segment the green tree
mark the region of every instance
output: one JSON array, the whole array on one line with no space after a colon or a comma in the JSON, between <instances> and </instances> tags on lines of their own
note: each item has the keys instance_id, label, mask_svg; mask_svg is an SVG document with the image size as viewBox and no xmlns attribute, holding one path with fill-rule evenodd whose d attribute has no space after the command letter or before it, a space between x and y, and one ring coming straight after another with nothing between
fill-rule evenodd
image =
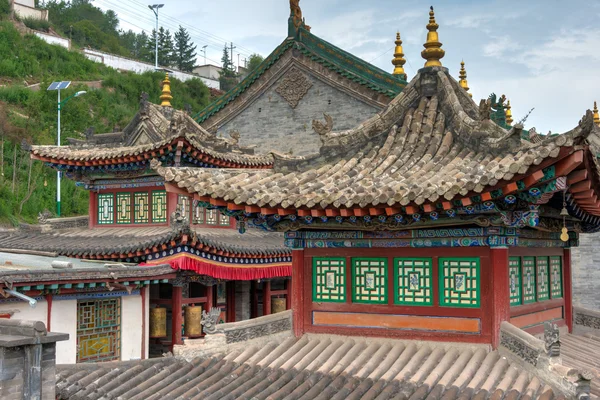
<instances>
[{"instance_id":1,"label":"green tree","mask_svg":"<svg viewBox=\"0 0 600 400\"><path fill-rule=\"evenodd\" d=\"M247 71L250 72L256 69L264 60L264 58L260 55L255 53L251 55L250 55L247 66L246 67Z\"/></svg>"},{"instance_id":2,"label":"green tree","mask_svg":"<svg viewBox=\"0 0 600 400\"><path fill-rule=\"evenodd\" d=\"M191 72L196 64L196 47L193 43L190 36L185 28L179 25L179 30L174 35L175 42L174 47L174 66L183 71Z\"/></svg>"},{"instance_id":3,"label":"green tree","mask_svg":"<svg viewBox=\"0 0 600 400\"><path fill-rule=\"evenodd\" d=\"M170 31L160 27L158 33L158 66L168 67L173 64L173 42ZM152 62L156 61L155 60L156 38L156 32L154 29L148 40L146 48L150 56Z\"/></svg>"},{"instance_id":4,"label":"green tree","mask_svg":"<svg viewBox=\"0 0 600 400\"><path fill-rule=\"evenodd\" d=\"M227 91L234 87L237 83L237 76L234 65L230 58L228 48L226 43L223 50L223 55L221 60L222 64L222 68L220 72L220 78L219 76L220 86L221 90Z\"/></svg>"}]
</instances>

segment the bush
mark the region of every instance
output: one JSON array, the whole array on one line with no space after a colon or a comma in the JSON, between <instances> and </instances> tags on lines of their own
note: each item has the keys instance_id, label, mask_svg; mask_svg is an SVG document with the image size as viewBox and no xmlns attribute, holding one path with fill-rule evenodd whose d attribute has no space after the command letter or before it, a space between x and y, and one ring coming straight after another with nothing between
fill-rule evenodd
<instances>
[{"instance_id":1,"label":"bush","mask_svg":"<svg viewBox=\"0 0 600 400\"><path fill-rule=\"evenodd\" d=\"M10 14L10 5L9 0L0 0L0 16L6 16Z\"/></svg>"},{"instance_id":2,"label":"bush","mask_svg":"<svg viewBox=\"0 0 600 400\"><path fill-rule=\"evenodd\" d=\"M48 32L50 31L50 24L48 21L35 18L31 17L27 17L22 19L22 21L28 28L39 31Z\"/></svg>"}]
</instances>

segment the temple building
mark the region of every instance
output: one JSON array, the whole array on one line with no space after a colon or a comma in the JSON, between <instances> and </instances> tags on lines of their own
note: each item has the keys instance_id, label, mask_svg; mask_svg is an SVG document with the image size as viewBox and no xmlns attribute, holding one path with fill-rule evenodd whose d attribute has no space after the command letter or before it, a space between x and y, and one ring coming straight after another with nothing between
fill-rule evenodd
<instances>
[{"instance_id":1,"label":"temple building","mask_svg":"<svg viewBox=\"0 0 600 400\"><path fill-rule=\"evenodd\" d=\"M200 313L216 306L220 311L220 322L240 321L291 308L291 250L285 246L283 234L250 226L214 209L211 204L198 201L186 191L172 187L167 190L163 178L150 168L150 160L157 159L166 167L177 167L256 170L273 168L277 155L260 153L271 148L283 152L291 148L298 153L319 149L320 136L316 131L330 128L311 122L316 118L336 119L336 129L349 128L382 110L406 85L406 74L391 74L375 67L315 36L305 24L296 2L291 1L288 36L261 65L237 86L196 115L191 112L173 109L169 77L165 78L159 105L150 103L147 95L141 94L139 111L121 133L96 133L90 128L83 139L69 139L68 146L31 146L31 156L58 170L89 192L89 215L85 217L53 219L40 215L40 225L14 231L0 232L0 249L11 251L31 250L39 254L94 262L101 266L114 264L173 267L175 273L168 281L148 284L148 351L141 356L161 354L187 338L201 336ZM47 287L41 282L37 285L15 285L18 292L35 297L41 295L33 287L44 287L49 295L58 295L67 288L67 283ZM102 296L108 286L98 284L93 287L82 287L80 291ZM65 272L71 281L78 281L77 269ZM115 351L111 359L128 359ZM405 61L399 55L395 65L401 67ZM70 325L62 331L75 332ZM61 331L61 327L55 324L52 328ZM70 296L86 296L78 292ZM71 345L70 341L58 345Z\"/></svg>"}]
</instances>

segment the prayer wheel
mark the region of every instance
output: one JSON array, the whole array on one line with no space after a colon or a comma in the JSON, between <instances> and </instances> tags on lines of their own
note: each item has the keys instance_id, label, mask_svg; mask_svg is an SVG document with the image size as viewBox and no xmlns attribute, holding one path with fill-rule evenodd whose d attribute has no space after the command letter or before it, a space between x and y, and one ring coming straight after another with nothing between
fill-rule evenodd
<instances>
[{"instance_id":1,"label":"prayer wheel","mask_svg":"<svg viewBox=\"0 0 600 400\"><path fill-rule=\"evenodd\" d=\"M184 326L185 336L192 338L201 336L202 332L201 318L202 318L202 306L188 306L185 308L184 321Z\"/></svg>"},{"instance_id":2,"label":"prayer wheel","mask_svg":"<svg viewBox=\"0 0 600 400\"><path fill-rule=\"evenodd\" d=\"M150 308L149 317L149 338L163 338L167 336L166 331L166 322L167 312L166 308Z\"/></svg>"},{"instance_id":3,"label":"prayer wheel","mask_svg":"<svg viewBox=\"0 0 600 400\"><path fill-rule=\"evenodd\" d=\"M286 310L286 299L284 298L272 298L271 303L271 313L276 313L281 312Z\"/></svg>"}]
</instances>

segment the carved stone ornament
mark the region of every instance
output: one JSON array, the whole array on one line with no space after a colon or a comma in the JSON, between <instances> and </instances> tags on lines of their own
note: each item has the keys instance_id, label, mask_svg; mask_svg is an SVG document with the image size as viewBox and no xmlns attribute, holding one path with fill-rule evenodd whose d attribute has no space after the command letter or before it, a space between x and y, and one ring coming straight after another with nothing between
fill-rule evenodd
<instances>
[{"instance_id":1,"label":"carved stone ornament","mask_svg":"<svg viewBox=\"0 0 600 400\"><path fill-rule=\"evenodd\" d=\"M296 108L300 101L312 86L312 84L306 76L296 68L292 68L283 78L275 90L292 108Z\"/></svg>"},{"instance_id":2,"label":"carved stone ornament","mask_svg":"<svg viewBox=\"0 0 600 400\"><path fill-rule=\"evenodd\" d=\"M39 224L43 224L47 223L48 218L49 218L53 215L47 209L42 212L38 213L38 222Z\"/></svg>"},{"instance_id":3,"label":"carved stone ornament","mask_svg":"<svg viewBox=\"0 0 600 400\"><path fill-rule=\"evenodd\" d=\"M597 317L593 315L588 315L580 312L576 312L574 319L574 324L587 327L589 328L596 329L600 330L600 317Z\"/></svg>"},{"instance_id":4,"label":"carved stone ornament","mask_svg":"<svg viewBox=\"0 0 600 400\"><path fill-rule=\"evenodd\" d=\"M204 332L208 334L212 334L216 332L216 326L219 320L221 312L220 308L212 307L208 313L204 309L202 312L202 317L201 324L203 327Z\"/></svg>"},{"instance_id":5,"label":"carved stone ornament","mask_svg":"<svg viewBox=\"0 0 600 400\"><path fill-rule=\"evenodd\" d=\"M175 209L171 215L170 221L170 225L171 229L175 231L179 231L185 228L189 228L189 221L187 217L183 214L179 206Z\"/></svg>"},{"instance_id":6,"label":"carved stone ornament","mask_svg":"<svg viewBox=\"0 0 600 400\"><path fill-rule=\"evenodd\" d=\"M326 123L324 124L317 120L313 120L312 123L312 127L314 131L322 137L326 135L332 131L333 125L333 118L329 115L325 113L323 113Z\"/></svg>"},{"instance_id":7,"label":"carved stone ornament","mask_svg":"<svg viewBox=\"0 0 600 400\"><path fill-rule=\"evenodd\" d=\"M227 343L233 343L245 341L270 335L281 332L292 330L291 318L287 318L249 327L231 330L225 332Z\"/></svg>"},{"instance_id":8,"label":"carved stone ornament","mask_svg":"<svg viewBox=\"0 0 600 400\"><path fill-rule=\"evenodd\" d=\"M559 329L557 325L549 322L544 322L544 339L546 352L549 357L560 357L560 350Z\"/></svg>"},{"instance_id":9,"label":"carved stone ornament","mask_svg":"<svg viewBox=\"0 0 600 400\"><path fill-rule=\"evenodd\" d=\"M538 361L540 354L537 350L521 340L517 337L501 330L500 344L505 347L514 354L526 362L534 366L537 366Z\"/></svg>"}]
</instances>

